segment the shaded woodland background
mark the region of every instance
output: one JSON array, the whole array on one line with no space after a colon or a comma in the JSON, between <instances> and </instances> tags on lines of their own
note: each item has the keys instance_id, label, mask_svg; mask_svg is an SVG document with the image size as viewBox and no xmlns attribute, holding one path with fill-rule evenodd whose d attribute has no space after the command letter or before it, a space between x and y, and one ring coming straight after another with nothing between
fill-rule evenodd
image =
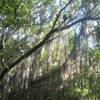
<instances>
[{"instance_id":1,"label":"shaded woodland background","mask_svg":"<svg viewBox=\"0 0 100 100\"><path fill-rule=\"evenodd\" d=\"M0 100L100 100L100 1L98 0L0 0Z\"/></svg>"}]
</instances>

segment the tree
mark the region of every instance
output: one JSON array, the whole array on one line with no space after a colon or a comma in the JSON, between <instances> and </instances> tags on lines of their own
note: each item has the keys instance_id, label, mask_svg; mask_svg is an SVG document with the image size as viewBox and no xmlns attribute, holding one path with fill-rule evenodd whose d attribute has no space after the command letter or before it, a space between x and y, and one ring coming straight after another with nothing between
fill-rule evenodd
<instances>
[{"instance_id":1,"label":"tree","mask_svg":"<svg viewBox=\"0 0 100 100\"><path fill-rule=\"evenodd\" d=\"M2 23L1 24L1 37L0 41L1 51L1 67L0 67L2 70L0 74L0 78L2 85L5 78L7 78L6 75L10 76L9 75L12 70L17 70L19 74L22 67L22 77L25 71L25 70L28 71L28 69L24 69L23 65L25 62L23 61L33 61L28 59L31 54L34 60L30 68L33 68L34 72L33 75L36 71L32 66L41 66L38 70L42 71L40 76L35 78L31 83L33 84L40 83L45 80L49 80L55 76L60 75L64 76L65 74L65 78L71 75L72 75L72 79L77 68L73 66L79 66L81 70L85 70L80 67L88 63L82 62L81 64L81 60L83 60L87 59L87 51L84 51L82 47L81 46L81 39L84 38L82 42L89 40L84 35L85 31L86 31L88 26L86 21L99 21L100 17L98 15L98 10L97 13L92 13L94 10L98 5L98 1L96 2L89 1L83 0L80 2L84 2L79 4L80 0L76 1L70 0L66 3L65 1L60 1L61 3L60 7L58 3L58 5L60 9L57 13L57 14L53 16L53 15L57 9L56 7L56 3L54 4L55 1L44 1L46 0L40 1L41 0L35 1L27 1L21 0L23 1L16 0L12 2L8 1L3 2L5 1L1 1L1 7L0 7L2 12L0 13ZM83 23L81 27L81 31L75 32L75 29L72 27L79 29L80 25L80 23ZM58 41L62 41L64 42L64 49L62 50L61 48L61 44L59 47L60 42ZM65 20L62 19L65 14L69 18ZM80 65L78 65L76 61L73 60L75 59L80 60ZM66 42L65 40L67 36L68 40L66 41L71 43L71 44L68 43L66 47ZM60 57L60 54L65 55L65 59L64 57ZM62 34L65 34L63 39L62 37L61 39ZM13 34L15 34L15 41L13 36ZM12 55L12 51L11 53L9 52L13 50L13 57ZM61 50L65 52L66 53L61 53ZM84 11L85 8L90 8L88 9ZM82 56L82 53L84 57L78 58ZM48 65L48 68L44 68L43 66L47 67ZM95 6L93 6L92 8L93 2ZM77 14L81 14L78 17ZM69 33L69 35L68 35L64 33ZM50 50L50 46L53 48ZM86 45L83 45L87 47L84 48L88 48ZM19 66L21 67L18 69L18 65ZM51 57L50 59L46 57ZM63 77L61 81L63 80L64 82ZM65 6L61 6L65 4ZM12 56L10 59L8 58ZM48 52L46 51L51 50ZM68 76L66 75L67 72ZM69 31L72 30L72 32ZM38 59L38 61L35 60ZM11 61L14 60L14 62ZM18 32L18 37L17 35ZM60 64L61 66L58 65ZM18 76L13 76L16 77ZM13 91L15 90L10 90ZM81 52L81 56L80 55Z\"/></svg>"}]
</instances>

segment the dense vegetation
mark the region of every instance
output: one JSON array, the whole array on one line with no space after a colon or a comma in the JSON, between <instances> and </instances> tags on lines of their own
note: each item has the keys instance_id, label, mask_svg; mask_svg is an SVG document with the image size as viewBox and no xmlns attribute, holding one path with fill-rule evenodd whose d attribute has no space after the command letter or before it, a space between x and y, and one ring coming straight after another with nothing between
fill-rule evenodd
<instances>
[{"instance_id":1,"label":"dense vegetation","mask_svg":"<svg viewBox=\"0 0 100 100\"><path fill-rule=\"evenodd\" d=\"M0 0L0 100L100 100L100 1L98 0Z\"/></svg>"}]
</instances>

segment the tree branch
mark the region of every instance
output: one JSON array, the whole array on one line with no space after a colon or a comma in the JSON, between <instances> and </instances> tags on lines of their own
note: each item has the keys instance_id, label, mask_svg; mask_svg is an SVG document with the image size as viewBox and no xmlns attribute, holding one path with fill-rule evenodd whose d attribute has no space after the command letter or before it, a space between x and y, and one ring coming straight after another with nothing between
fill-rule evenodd
<instances>
[{"instance_id":1,"label":"tree branch","mask_svg":"<svg viewBox=\"0 0 100 100\"><path fill-rule=\"evenodd\" d=\"M11 70L11 69L15 67L15 65L19 64L19 63L29 56L34 52L45 44L46 44L46 43L51 36L56 32L62 31L68 29L73 26L77 24L78 23L85 21L92 20L90 21L100 20L100 17L95 17L97 18L91 17L83 17L85 18L81 18L76 20L65 26L59 27L61 28L58 27L54 29L50 30L50 32L46 35L42 41L41 41L30 50L20 57L15 61L14 62L14 63L9 66L9 67L4 69L1 74L0 76L0 80L2 80L5 74Z\"/></svg>"}]
</instances>

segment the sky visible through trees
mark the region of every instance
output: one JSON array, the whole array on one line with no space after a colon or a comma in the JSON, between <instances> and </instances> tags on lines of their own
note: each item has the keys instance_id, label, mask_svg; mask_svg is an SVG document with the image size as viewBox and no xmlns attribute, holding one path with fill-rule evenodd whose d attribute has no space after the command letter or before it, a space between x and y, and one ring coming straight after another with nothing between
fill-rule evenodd
<instances>
[{"instance_id":1,"label":"sky visible through trees","mask_svg":"<svg viewBox=\"0 0 100 100\"><path fill-rule=\"evenodd\" d=\"M100 39L100 0L0 0L0 100L99 100L100 98Z\"/></svg>"}]
</instances>

